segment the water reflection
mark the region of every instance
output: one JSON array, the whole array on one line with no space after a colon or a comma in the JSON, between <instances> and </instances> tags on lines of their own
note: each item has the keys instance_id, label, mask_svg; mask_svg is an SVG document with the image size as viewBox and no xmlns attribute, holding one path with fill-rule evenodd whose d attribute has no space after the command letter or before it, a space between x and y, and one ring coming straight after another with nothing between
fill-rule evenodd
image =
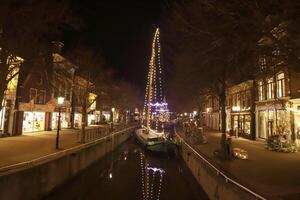
<instances>
[{"instance_id":1,"label":"water reflection","mask_svg":"<svg viewBox=\"0 0 300 200\"><path fill-rule=\"evenodd\" d=\"M145 158L144 154L141 151L140 154L141 166L141 170L142 190L143 200L154 199L155 199L159 200L160 198L161 188L163 180L163 176L165 172L162 168L152 167Z\"/></svg>"},{"instance_id":2,"label":"water reflection","mask_svg":"<svg viewBox=\"0 0 300 200\"><path fill-rule=\"evenodd\" d=\"M49 200L56 199L70 199L91 200L96 199L115 200L119 199L142 200L165 200L169 199L176 200L183 200L187 199L192 200L204 200L208 199L206 195L195 180L180 158L169 158L165 156L152 155L143 151L140 146L136 144L134 140L130 140L120 147L113 153L106 156L60 188L53 192L45 198Z\"/></svg>"}]
</instances>

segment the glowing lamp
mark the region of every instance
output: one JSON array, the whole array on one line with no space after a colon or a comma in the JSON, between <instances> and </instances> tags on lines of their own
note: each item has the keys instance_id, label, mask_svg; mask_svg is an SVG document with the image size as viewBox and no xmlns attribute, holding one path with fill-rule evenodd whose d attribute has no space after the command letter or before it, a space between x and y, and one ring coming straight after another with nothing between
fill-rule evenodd
<instances>
[{"instance_id":1,"label":"glowing lamp","mask_svg":"<svg viewBox=\"0 0 300 200\"><path fill-rule=\"evenodd\" d=\"M232 111L240 111L240 107L238 106L233 106L232 109Z\"/></svg>"},{"instance_id":2,"label":"glowing lamp","mask_svg":"<svg viewBox=\"0 0 300 200\"><path fill-rule=\"evenodd\" d=\"M60 106L61 105L64 103L64 97L59 97L57 98L57 102Z\"/></svg>"}]
</instances>

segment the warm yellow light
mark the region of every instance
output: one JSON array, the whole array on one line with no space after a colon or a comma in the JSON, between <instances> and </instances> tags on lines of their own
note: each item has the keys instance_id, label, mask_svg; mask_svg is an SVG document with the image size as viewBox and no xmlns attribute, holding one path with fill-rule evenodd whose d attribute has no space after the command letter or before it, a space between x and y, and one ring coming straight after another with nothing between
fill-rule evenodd
<instances>
[{"instance_id":1,"label":"warm yellow light","mask_svg":"<svg viewBox=\"0 0 300 200\"><path fill-rule=\"evenodd\" d=\"M232 111L240 111L240 106L233 106L232 109Z\"/></svg>"},{"instance_id":2,"label":"warm yellow light","mask_svg":"<svg viewBox=\"0 0 300 200\"><path fill-rule=\"evenodd\" d=\"M64 103L64 97L59 97L57 98L57 102L60 106L61 105Z\"/></svg>"},{"instance_id":3,"label":"warm yellow light","mask_svg":"<svg viewBox=\"0 0 300 200\"><path fill-rule=\"evenodd\" d=\"M113 106L111 110L113 111L111 112L115 112L115 108Z\"/></svg>"}]
</instances>

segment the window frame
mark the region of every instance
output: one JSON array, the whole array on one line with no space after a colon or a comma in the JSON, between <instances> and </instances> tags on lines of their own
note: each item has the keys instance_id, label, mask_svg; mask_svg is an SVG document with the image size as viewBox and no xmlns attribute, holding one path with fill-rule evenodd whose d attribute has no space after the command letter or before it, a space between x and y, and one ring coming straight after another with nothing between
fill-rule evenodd
<instances>
[{"instance_id":1,"label":"window frame","mask_svg":"<svg viewBox=\"0 0 300 200\"><path fill-rule=\"evenodd\" d=\"M274 77L269 77L271 78L267 78L267 99L274 99Z\"/></svg>"},{"instance_id":2,"label":"window frame","mask_svg":"<svg viewBox=\"0 0 300 200\"><path fill-rule=\"evenodd\" d=\"M280 74L279 72L276 76L276 88L277 86L276 93L277 97L280 98L285 97L285 75L282 71ZM280 75L283 75L283 78L279 78Z\"/></svg>"}]
</instances>

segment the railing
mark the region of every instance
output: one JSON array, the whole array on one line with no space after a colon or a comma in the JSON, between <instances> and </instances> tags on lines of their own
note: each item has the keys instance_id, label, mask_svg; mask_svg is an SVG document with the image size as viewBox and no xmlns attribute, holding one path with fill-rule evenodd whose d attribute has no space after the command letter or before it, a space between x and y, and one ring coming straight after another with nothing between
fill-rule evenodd
<instances>
[{"instance_id":1,"label":"railing","mask_svg":"<svg viewBox=\"0 0 300 200\"><path fill-rule=\"evenodd\" d=\"M132 126L127 128L99 138L89 142L72 147L68 149L53 153L34 159L31 160L18 163L2 167L0 167L0 176L2 176L10 173L16 171L27 169L38 165L46 162L50 160L56 159L64 156L65 155L75 153L82 149L84 149L88 147L106 140L107 139L111 138L120 133L128 131L135 128L137 126Z\"/></svg>"},{"instance_id":2,"label":"railing","mask_svg":"<svg viewBox=\"0 0 300 200\"><path fill-rule=\"evenodd\" d=\"M227 183L230 182L236 186L249 193L255 197L257 199L263 200L267 200L267 199L260 195L243 185L234 180L229 177L216 167L214 165L201 155L191 146L180 136L176 132L176 136L180 139L180 143L182 143L182 142L196 155L214 170L219 175L223 177Z\"/></svg>"},{"instance_id":3,"label":"railing","mask_svg":"<svg viewBox=\"0 0 300 200\"><path fill-rule=\"evenodd\" d=\"M84 142L87 142L95 140L107 135L108 135L109 131L109 129L105 127L98 127L96 128L87 128L85 129ZM80 138L81 140L81 135ZM80 134L82 134L81 132Z\"/></svg>"}]
</instances>

